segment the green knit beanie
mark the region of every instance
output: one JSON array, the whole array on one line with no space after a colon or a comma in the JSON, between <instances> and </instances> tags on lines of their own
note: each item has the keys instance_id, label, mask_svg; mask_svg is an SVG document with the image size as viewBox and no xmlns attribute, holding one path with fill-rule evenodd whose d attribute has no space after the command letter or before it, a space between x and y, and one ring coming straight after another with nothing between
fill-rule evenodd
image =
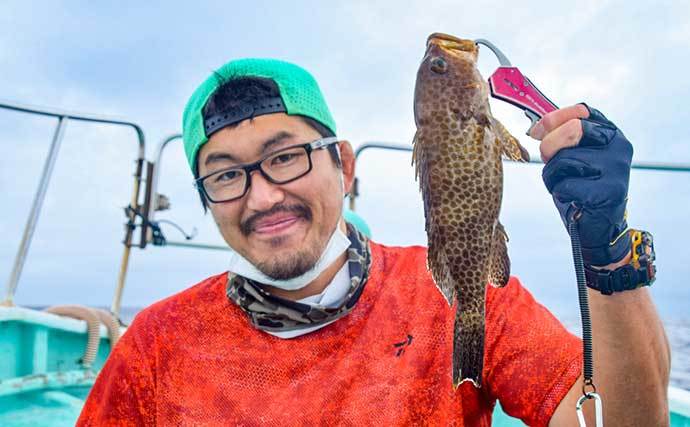
<instances>
[{"instance_id":1,"label":"green knit beanie","mask_svg":"<svg viewBox=\"0 0 690 427\"><path fill-rule=\"evenodd\" d=\"M196 158L202 145L208 141L204 126L203 109L209 99L222 83L235 78L246 77L256 77L272 79L278 86L287 114L307 116L317 121L336 134L336 125L315 79L304 69L294 64L274 59L247 58L231 61L219 68L212 74L194 91L185 108L183 118L183 134L184 148L190 167L194 173L196 166Z\"/></svg>"}]
</instances>

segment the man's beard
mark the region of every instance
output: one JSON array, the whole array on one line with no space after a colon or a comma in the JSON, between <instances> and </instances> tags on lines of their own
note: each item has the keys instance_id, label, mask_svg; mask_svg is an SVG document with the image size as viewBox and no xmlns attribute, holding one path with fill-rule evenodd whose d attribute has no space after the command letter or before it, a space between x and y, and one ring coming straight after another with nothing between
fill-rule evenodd
<instances>
[{"instance_id":1,"label":"man's beard","mask_svg":"<svg viewBox=\"0 0 690 427\"><path fill-rule=\"evenodd\" d=\"M313 268L319 259L322 251L317 251L318 248L312 248L286 254L284 257L274 257L262 262L256 264L257 269L274 280L286 280L301 276Z\"/></svg>"}]
</instances>

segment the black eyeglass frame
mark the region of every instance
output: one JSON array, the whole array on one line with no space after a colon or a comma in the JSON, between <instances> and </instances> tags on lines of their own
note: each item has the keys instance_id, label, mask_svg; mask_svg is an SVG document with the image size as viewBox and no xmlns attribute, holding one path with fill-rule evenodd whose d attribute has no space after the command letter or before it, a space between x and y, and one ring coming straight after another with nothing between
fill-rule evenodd
<instances>
[{"instance_id":1,"label":"black eyeglass frame","mask_svg":"<svg viewBox=\"0 0 690 427\"><path fill-rule=\"evenodd\" d=\"M245 196L251 184L251 173L257 169L265 179L274 184L280 185L292 182L308 174L313 168L311 153L316 150L322 149L339 142L338 137L326 137L302 144L298 144L282 148L263 157L257 161L250 164L242 165L238 165L219 170L195 179L194 186L203 193L204 197L211 203L224 203L240 199ZM261 164L267 159L283 151L296 148L301 147L306 150L309 165L306 171L295 177L282 181L276 180L272 178L261 168ZM208 193L203 185L203 181L212 176L232 170L239 170L243 170L247 176L244 189L239 196L223 200L213 200Z\"/></svg>"}]
</instances>

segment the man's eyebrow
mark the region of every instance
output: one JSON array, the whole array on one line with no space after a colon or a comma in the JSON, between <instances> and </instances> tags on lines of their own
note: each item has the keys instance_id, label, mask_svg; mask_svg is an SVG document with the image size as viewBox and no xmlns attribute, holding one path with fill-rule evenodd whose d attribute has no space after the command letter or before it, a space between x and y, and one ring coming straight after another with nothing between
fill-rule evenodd
<instances>
[{"instance_id":1,"label":"man's eyebrow","mask_svg":"<svg viewBox=\"0 0 690 427\"><path fill-rule=\"evenodd\" d=\"M280 131L273 136L262 144L261 151L262 154L266 153L270 148L281 143L287 139L294 137L294 135L288 132L284 131Z\"/></svg>"},{"instance_id":2,"label":"man's eyebrow","mask_svg":"<svg viewBox=\"0 0 690 427\"><path fill-rule=\"evenodd\" d=\"M204 163L207 166L212 163L227 161L233 162L237 163L237 159L230 154L223 152L217 152L215 153L211 153L206 159Z\"/></svg>"},{"instance_id":3,"label":"man's eyebrow","mask_svg":"<svg viewBox=\"0 0 690 427\"><path fill-rule=\"evenodd\" d=\"M294 137L294 135L285 131L280 131L264 142L261 146L261 153L264 154L272 147L281 143L287 139ZM216 152L208 155L204 163L207 167L210 163L215 163L227 161L236 163L240 163L237 158L230 154L225 152Z\"/></svg>"}]
</instances>

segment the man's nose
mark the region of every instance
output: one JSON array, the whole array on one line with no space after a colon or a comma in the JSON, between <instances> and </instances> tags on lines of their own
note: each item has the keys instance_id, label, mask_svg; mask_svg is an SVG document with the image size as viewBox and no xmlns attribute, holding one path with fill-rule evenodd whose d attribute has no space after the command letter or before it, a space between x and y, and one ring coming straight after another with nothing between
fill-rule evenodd
<instances>
[{"instance_id":1,"label":"man's nose","mask_svg":"<svg viewBox=\"0 0 690 427\"><path fill-rule=\"evenodd\" d=\"M271 208L278 203L281 203L284 199L284 193L278 184L274 184L269 181L262 175L260 171L256 170L251 173L251 182L247 192L247 207L254 211L265 211Z\"/></svg>"}]
</instances>

